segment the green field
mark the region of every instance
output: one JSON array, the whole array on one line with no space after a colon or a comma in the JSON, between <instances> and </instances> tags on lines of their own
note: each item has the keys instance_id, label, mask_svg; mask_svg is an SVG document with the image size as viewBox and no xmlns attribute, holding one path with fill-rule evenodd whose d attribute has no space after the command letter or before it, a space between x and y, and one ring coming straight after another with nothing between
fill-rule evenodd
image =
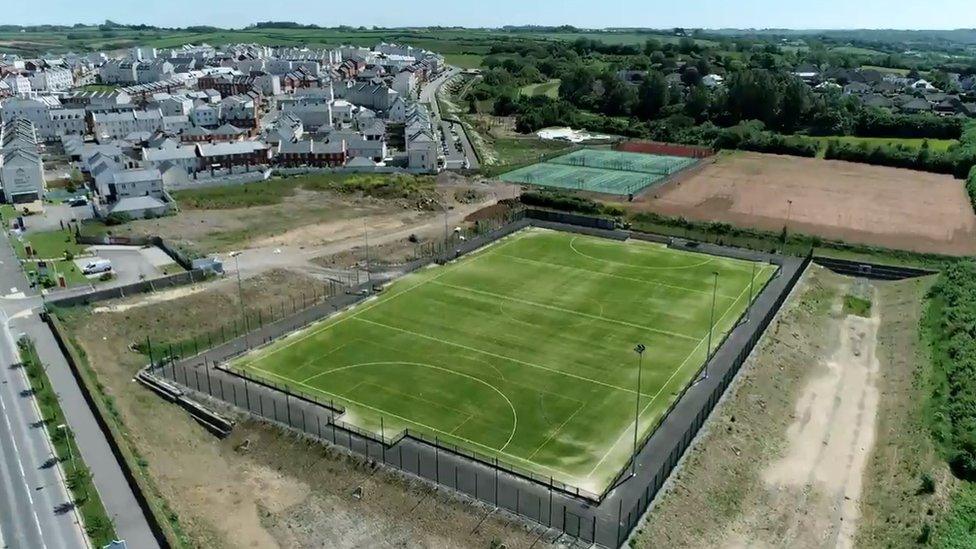
<instances>
[{"instance_id":1,"label":"green field","mask_svg":"<svg viewBox=\"0 0 976 549\"><path fill-rule=\"evenodd\" d=\"M750 277L754 269L756 293L776 271L773 266L680 251L640 241L623 242L529 228L446 266L428 268L399 279L375 298L241 358L230 366L346 406L344 421L379 434L381 423L388 439L406 427L527 470L599 494L627 463L632 448L635 406L640 406L640 434L647 437L668 407L698 371L706 354L714 279L715 285L714 344L735 325L749 303ZM637 403L637 356L633 349L638 342L647 345Z\"/></svg>"},{"instance_id":2,"label":"green field","mask_svg":"<svg viewBox=\"0 0 976 549\"><path fill-rule=\"evenodd\" d=\"M885 146L894 147L903 147L911 149L919 149L924 142L928 142L930 150L934 152L944 152L954 145L958 144L958 140L950 139L897 138L875 137L840 136L820 136L816 137L806 136L797 136L799 139L816 142L821 149L818 156L822 157L825 153L828 142L835 140L844 144L860 145L865 144L869 147Z\"/></svg>"},{"instance_id":3,"label":"green field","mask_svg":"<svg viewBox=\"0 0 976 549\"><path fill-rule=\"evenodd\" d=\"M522 87L519 91L521 95L530 97L537 96L546 96L554 99L558 99L558 93L561 80L559 79L554 79L546 82L530 84Z\"/></svg>"}]
</instances>

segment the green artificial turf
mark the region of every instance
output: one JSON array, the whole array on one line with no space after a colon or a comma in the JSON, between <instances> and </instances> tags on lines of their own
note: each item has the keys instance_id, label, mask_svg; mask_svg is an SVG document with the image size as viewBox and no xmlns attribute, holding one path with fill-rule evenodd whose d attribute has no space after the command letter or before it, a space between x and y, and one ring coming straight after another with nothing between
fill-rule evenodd
<instances>
[{"instance_id":1,"label":"green artificial turf","mask_svg":"<svg viewBox=\"0 0 976 549\"><path fill-rule=\"evenodd\" d=\"M543 476L599 494L626 464L632 448L638 360L633 348L640 342L648 347L643 360L639 431L644 438L697 371L705 358L714 275L717 271L714 344L734 325L747 306L752 263L675 250L641 241L623 242L531 228L511 236L451 264L425 269L400 279L376 297L238 360L231 366L347 407L343 421L380 434L380 417L388 439L406 427ZM775 266L756 264L756 293L775 272Z\"/></svg>"}]
</instances>

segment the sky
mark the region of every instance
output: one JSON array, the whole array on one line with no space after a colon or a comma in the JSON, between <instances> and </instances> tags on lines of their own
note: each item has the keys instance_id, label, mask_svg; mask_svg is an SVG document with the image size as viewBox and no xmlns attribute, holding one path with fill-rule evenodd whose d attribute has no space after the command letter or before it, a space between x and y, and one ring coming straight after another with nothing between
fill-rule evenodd
<instances>
[{"instance_id":1,"label":"sky","mask_svg":"<svg viewBox=\"0 0 976 549\"><path fill-rule=\"evenodd\" d=\"M1 0L0 21L6 24L54 24L99 23L107 19L122 23L140 23L164 26L211 25L225 27L240 27L262 20L294 21L329 26L423 26L434 25L480 27L529 24L546 25L566 24L588 28L617 27L638 27L844 29L859 28L914 29L951 29L963 26L976 27L976 1L972 0L543 0L374 0L361 4L320 0L44 0L42 9L32 2L20 0Z\"/></svg>"}]
</instances>

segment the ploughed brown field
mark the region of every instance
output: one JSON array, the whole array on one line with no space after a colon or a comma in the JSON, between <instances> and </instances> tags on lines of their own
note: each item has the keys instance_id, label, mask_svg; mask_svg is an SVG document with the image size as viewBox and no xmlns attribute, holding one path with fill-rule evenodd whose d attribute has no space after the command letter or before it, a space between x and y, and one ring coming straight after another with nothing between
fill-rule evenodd
<instances>
[{"instance_id":1,"label":"ploughed brown field","mask_svg":"<svg viewBox=\"0 0 976 549\"><path fill-rule=\"evenodd\" d=\"M744 152L736 152L708 160L641 198L632 205L636 209L697 220L726 222L742 226L778 231L788 224L790 230L837 240L915 251L961 255L976 254L976 218L962 181L946 175L838 161Z\"/></svg>"}]
</instances>

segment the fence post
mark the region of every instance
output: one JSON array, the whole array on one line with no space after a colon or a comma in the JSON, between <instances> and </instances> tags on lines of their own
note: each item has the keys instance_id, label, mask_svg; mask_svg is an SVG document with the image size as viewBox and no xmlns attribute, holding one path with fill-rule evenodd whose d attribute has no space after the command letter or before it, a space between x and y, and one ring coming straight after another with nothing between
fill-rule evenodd
<instances>
[{"instance_id":1,"label":"fence post","mask_svg":"<svg viewBox=\"0 0 976 549\"><path fill-rule=\"evenodd\" d=\"M438 484L440 483L439 476L439 444L437 436L435 436L435 479Z\"/></svg>"},{"instance_id":2,"label":"fence post","mask_svg":"<svg viewBox=\"0 0 976 549\"><path fill-rule=\"evenodd\" d=\"M497 508L498 504L498 459L499 458L495 457L494 478L494 504Z\"/></svg>"},{"instance_id":3,"label":"fence post","mask_svg":"<svg viewBox=\"0 0 976 549\"><path fill-rule=\"evenodd\" d=\"M285 394L286 404L287 422L289 426L291 426L291 422L290 403L289 395L286 391Z\"/></svg>"},{"instance_id":4,"label":"fence post","mask_svg":"<svg viewBox=\"0 0 976 549\"><path fill-rule=\"evenodd\" d=\"M209 367L206 360L204 362L205 371L207 379L208 390L208 394L209 396L213 396L212 389Z\"/></svg>"},{"instance_id":5,"label":"fence post","mask_svg":"<svg viewBox=\"0 0 976 549\"><path fill-rule=\"evenodd\" d=\"M245 376L243 379L245 393L246 403L247 408L250 413L251 407L249 399L249 392L247 383L247 379ZM261 407L262 409L261 414L263 417L263 405ZM260 394L259 397L260 400Z\"/></svg>"},{"instance_id":6,"label":"fence post","mask_svg":"<svg viewBox=\"0 0 976 549\"><path fill-rule=\"evenodd\" d=\"M149 355L149 359L150 365L151 366L154 364L153 357L151 341L148 335L146 336L147 350Z\"/></svg>"},{"instance_id":7,"label":"fence post","mask_svg":"<svg viewBox=\"0 0 976 549\"><path fill-rule=\"evenodd\" d=\"M549 489L549 498L547 519L548 525L547 523L548 528L552 526L552 477L550 477L550 482L548 487ZM619 500L622 501L622 498Z\"/></svg>"}]
</instances>

